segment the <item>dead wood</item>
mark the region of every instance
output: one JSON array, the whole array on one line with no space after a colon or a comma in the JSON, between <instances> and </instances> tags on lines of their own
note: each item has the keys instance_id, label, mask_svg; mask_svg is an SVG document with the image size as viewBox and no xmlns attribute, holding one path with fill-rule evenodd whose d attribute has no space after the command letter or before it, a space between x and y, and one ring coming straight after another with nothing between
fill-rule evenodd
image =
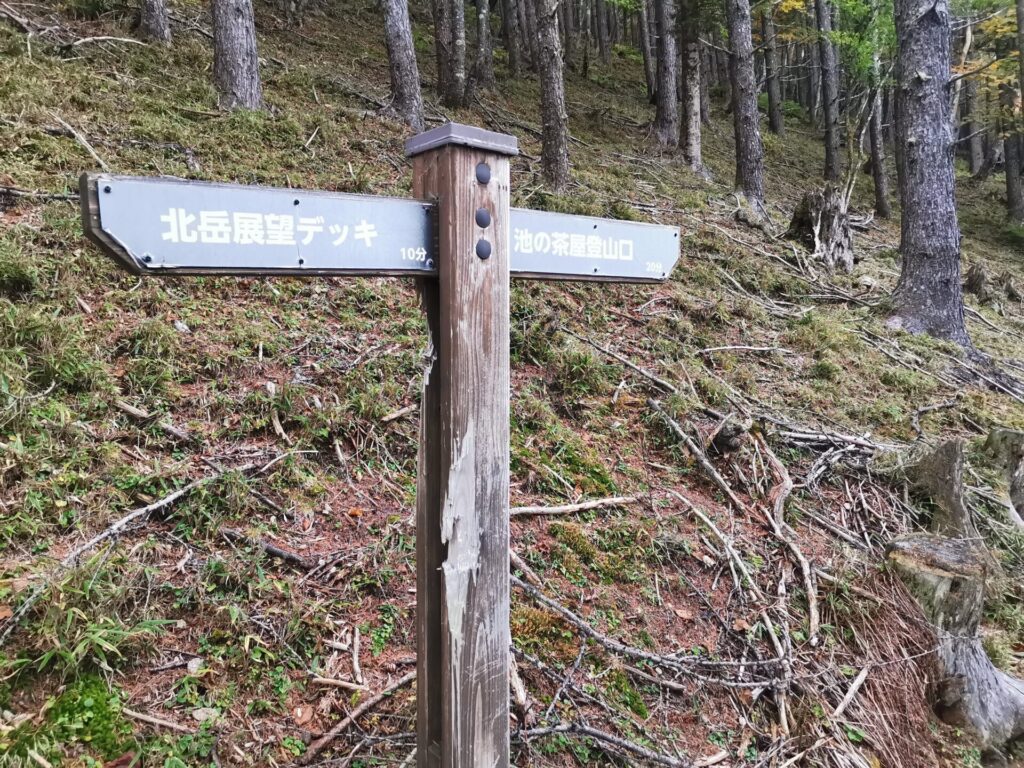
<instances>
[{"instance_id":1,"label":"dead wood","mask_svg":"<svg viewBox=\"0 0 1024 768\"><path fill-rule=\"evenodd\" d=\"M511 507L510 516L555 516L611 507L621 507L637 502L641 497L637 495L631 496L618 496L566 505L549 507L537 506Z\"/></svg>"},{"instance_id":2,"label":"dead wood","mask_svg":"<svg viewBox=\"0 0 1024 768\"><path fill-rule=\"evenodd\" d=\"M979 632L987 583L994 574L989 553L977 540L957 539L923 533L905 536L893 541L887 549L887 559L907 586L935 631L938 639L936 654L939 671L936 712L945 722L973 730L985 748L997 752L1008 742L1024 736L1024 680L1011 677L994 666L983 648Z\"/></svg>"},{"instance_id":3,"label":"dead wood","mask_svg":"<svg viewBox=\"0 0 1024 768\"><path fill-rule=\"evenodd\" d=\"M995 460L999 469L1003 472L1008 487L1009 503L1007 510L1010 522L1020 530L1024 530L1024 457L1024 431L1000 428L992 431L986 440L985 449Z\"/></svg>"},{"instance_id":4,"label":"dead wood","mask_svg":"<svg viewBox=\"0 0 1024 768\"><path fill-rule=\"evenodd\" d=\"M310 571L317 563L295 553L284 549L264 540L251 537L236 529L223 527L219 530L225 537L234 542L240 542L257 549L263 550L268 556L278 559L295 566L301 570Z\"/></svg>"},{"instance_id":5,"label":"dead wood","mask_svg":"<svg viewBox=\"0 0 1024 768\"><path fill-rule=\"evenodd\" d=\"M841 190L833 184L827 184L823 189L806 192L794 212L785 237L801 242L811 253L813 258L821 262L830 270L840 268L847 273L851 272L856 261L853 245L851 228L846 199Z\"/></svg>"},{"instance_id":6,"label":"dead wood","mask_svg":"<svg viewBox=\"0 0 1024 768\"><path fill-rule=\"evenodd\" d=\"M116 408L133 418L143 423L156 421L158 427L164 432L175 439L183 441L190 441L192 438L187 432L166 421L158 420L160 416L148 412L143 409L133 406L126 402L118 399L114 404Z\"/></svg>"},{"instance_id":7,"label":"dead wood","mask_svg":"<svg viewBox=\"0 0 1024 768\"><path fill-rule=\"evenodd\" d=\"M312 743L307 750L296 762L300 765L308 765L343 732L360 717L392 694L416 680L416 671L408 673L353 709L351 713Z\"/></svg>"},{"instance_id":8,"label":"dead wood","mask_svg":"<svg viewBox=\"0 0 1024 768\"><path fill-rule=\"evenodd\" d=\"M964 500L963 493L964 441L958 439L944 442L937 448L929 450L904 467L903 471L913 487L929 496L936 506L929 528L933 533L956 538L979 539L979 534Z\"/></svg>"}]
</instances>

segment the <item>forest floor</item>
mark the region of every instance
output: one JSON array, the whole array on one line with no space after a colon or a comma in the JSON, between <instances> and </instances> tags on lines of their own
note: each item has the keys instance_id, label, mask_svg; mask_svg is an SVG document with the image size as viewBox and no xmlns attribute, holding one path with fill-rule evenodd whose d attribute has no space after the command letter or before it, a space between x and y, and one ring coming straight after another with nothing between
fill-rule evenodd
<instances>
[{"instance_id":1,"label":"forest floor","mask_svg":"<svg viewBox=\"0 0 1024 768\"><path fill-rule=\"evenodd\" d=\"M285 765L362 700L414 670L414 497L423 323L412 284L398 280L137 279L124 273L83 239L76 197L78 175L97 166L70 125L113 172L406 196L412 185L403 127L377 117L388 79L379 19L369 2L315 11L299 30L288 30L267 5L257 7L267 114L222 113L215 108L207 18L198 2L174 3L176 43L167 49L101 39L130 35L130 11L113 0L5 1L0 19L0 184L41 194L0 193L0 673L0 765ZM921 444L959 437L969 442L971 507L1009 577L987 603L986 647L999 666L1024 672L1024 537L1005 523L999 479L979 448L992 427L1024 428L1023 403L976 376L955 347L886 330L886 298L898 276L898 221L867 220L854 239L860 262L850 276L814 269L791 243L739 224L733 216L731 122L717 101L703 146L714 181L705 182L650 148L641 64L635 52L619 47L610 66L568 75L574 185L567 195L551 195L539 179L537 83L504 78L470 110L428 113L515 134L525 150L512 164L513 205L676 224L683 230L682 257L669 283L653 286L517 283L513 285L512 505L549 505L627 495L618 506L559 516L514 516L512 543L540 593L513 588L512 634L530 711L513 735L516 765L643 764L639 746L669 765L705 758L720 765L978 765L979 751L965 734L934 719L926 700L932 638L900 586L880 565L887 540L927 522L930 504L866 465ZM1001 179L975 182L962 175L959 191L965 262L1024 282L1023 234L1004 225ZM326 750L338 766L400 764L413 748L415 685L373 707ZM817 132L791 104L785 139L765 134L769 210L780 233L802 193L817 184L823 156ZM969 329L977 346L1010 371L1024 360L1024 319L1020 302L1001 295L982 304L969 295ZM60 560L131 511L204 477L213 479L63 566ZM721 424L714 411L754 425L746 441L723 456L707 455L727 489L706 472L703 447ZM812 570L813 600L796 558L765 516L792 479L784 517ZM432 83L432 45L424 13L413 10L423 78ZM313 676L352 681L355 637L365 692L322 685ZM541 735L530 728L580 722L621 741L572 732ZM861 174L852 200L856 214L870 213L870 177ZM655 398L694 445L690 451L648 398ZM661 384L623 365L602 346L658 377ZM273 557L265 543L297 557Z\"/></svg>"}]
</instances>

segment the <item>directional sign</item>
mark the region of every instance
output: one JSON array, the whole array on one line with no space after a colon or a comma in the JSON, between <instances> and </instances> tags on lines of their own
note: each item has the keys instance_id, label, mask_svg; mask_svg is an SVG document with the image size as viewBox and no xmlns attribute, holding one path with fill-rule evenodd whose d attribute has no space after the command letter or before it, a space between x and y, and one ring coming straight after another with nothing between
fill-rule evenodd
<instances>
[{"instance_id":1,"label":"directional sign","mask_svg":"<svg viewBox=\"0 0 1024 768\"><path fill-rule=\"evenodd\" d=\"M425 276L436 274L436 243L432 203L407 199L162 179L86 174L80 180L84 227L91 239L118 259L122 266L136 274L384 275ZM655 282L667 279L679 256L679 228L519 209L510 209L510 270L513 277L555 280L612 280L620 282Z\"/></svg>"}]
</instances>

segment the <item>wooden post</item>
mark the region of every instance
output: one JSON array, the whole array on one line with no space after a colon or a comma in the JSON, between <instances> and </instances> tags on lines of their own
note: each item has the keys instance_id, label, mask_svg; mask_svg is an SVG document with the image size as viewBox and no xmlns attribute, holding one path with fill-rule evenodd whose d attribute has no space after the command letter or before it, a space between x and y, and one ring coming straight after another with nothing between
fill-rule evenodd
<instances>
[{"instance_id":1,"label":"wooden post","mask_svg":"<svg viewBox=\"0 0 1024 768\"><path fill-rule=\"evenodd\" d=\"M430 336L422 404L417 496L417 768L472 768L509 766L509 521L509 156L517 154L516 138L464 126L446 125L413 138L406 149L414 159L414 196L437 203L438 279L426 279L419 285Z\"/></svg>"}]
</instances>

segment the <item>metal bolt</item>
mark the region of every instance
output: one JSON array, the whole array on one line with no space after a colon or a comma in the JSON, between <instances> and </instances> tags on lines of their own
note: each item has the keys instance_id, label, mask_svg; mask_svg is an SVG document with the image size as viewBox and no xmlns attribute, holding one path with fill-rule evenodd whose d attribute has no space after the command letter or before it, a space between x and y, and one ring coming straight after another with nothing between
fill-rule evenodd
<instances>
[{"instance_id":1,"label":"metal bolt","mask_svg":"<svg viewBox=\"0 0 1024 768\"><path fill-rule=\"evenodd\" d=\"M476 167L475 171L477 182L484 185L489 183L491 176L491 170L488 164L484 162L480 162Z\"/></svg>"},{"instance_id":2,"label":"metal bolt","mask_svg":"<svg viewBox=\"0 0 1024 768\"><path fill-rule=\"evenodd\" d=\"M434 268L434 263L432 259L427 259L425 263L425 265L426 269L431 270Z\"/></svg>"},{"instance_id":3,"label":"metal bolt","mask_svg":"<svg viewBox=\"0 0 1024 768\"><path fill-rule=\"evenodd\" d=\"M475 211L475 223L481 228L485 228L489 226L491 222L491 216L489 211L485 208L480 207Z\"/></svg>"},{"instance_id":4,"label":"metal bolt","mask_svg":"<svg viewBox=\"0 0 1024 768\"><path fill-rule=\"evenodd\" d=\"M103 191L106 193L111 193L112 189L112 188L108 185L104 187Z\"/></svg>"},{"instance_id":5,"label":"metal bolt","mask_svg":"<svg viewBox=\"0 0 1024 768\"><path fill-rule=\"evenodd\" d=\"M480 239L477 243L475 248L476 254L479 258L485 260L490 257L492 248L490 243L485 239Z\"/></svg>"},{"instance_id":6,"label":"metal bolt","mask_svg":"<svg viewBox=\"0 0 1024 768\"><path fill-rule=\"evenodd\" d=\"M300 266L304 265L305 261L303 258L299 258L298 261L299 266Z\"/></svg>"},{"instance_id":7,"label":"metal bolt","mask_svg":"<svg viewBox=\"0 0 1024 768\"><path fill-rule=\"evenodd\" d=\"M293 204L293 205L297 206L301 203L300 202L298 199L294 199Z\"/></svg>"},{"instance_id":8,"label":"metal bolt","mask_svg":"<svg viewBox=\"0 0 1024 768\"><path fill-rule=\"evenodd\" d=\"M152 261L152 256L148 254L145 254L142 259L144 263L151 263Z\"/></svg>"}]
</instances>

